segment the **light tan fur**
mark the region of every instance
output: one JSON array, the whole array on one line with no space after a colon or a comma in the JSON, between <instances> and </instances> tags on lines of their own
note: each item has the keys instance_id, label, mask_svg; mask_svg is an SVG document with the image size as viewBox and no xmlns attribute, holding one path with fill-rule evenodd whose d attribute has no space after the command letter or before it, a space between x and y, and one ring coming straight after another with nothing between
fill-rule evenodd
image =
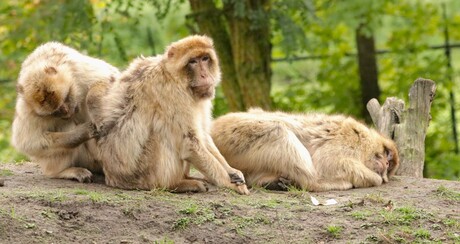
<instances>
[{"instance_id":1,"label":"light tan fur","mask_svg":"<svg viewBox=\"0 0 460 244\"><path fill-rule=\"evenodd\" d=\"M212 105L215 88L221 76L217 57L210 38L203 36L191 36L170 44L163 55L138 58L131 63L114 85L109 88L102 84L94 87L88 95L87 101L91 111L92 118L101 133L106 135L97 140L107 185L127 189L142 189L165 188L175 192L201 192L207 190L204 182L188 177L189 163L203 173L211 183L233 189L242 194L249 194L242 173L230 167L214 145L209 133Z\"/></svg>"},{"instance_id":2,"label":"light tan fur","mask_svg":"<svg viewBox=\"0 0 460 244\"><path fill-rule=\"evenodd\" d=\"M40 46L29 55L22 64L17 84L17 93L16 112L13 124L12 143L17 150L23 153L32 160L39 163L45 175L52 178L58 178L73 179L82 182L91 181L92 172L101 172L101 166L94 157L95 140L88 140L95 135L89 119L85 101L86 95L91 85L97 82L108 83L119 75L119 71L114 67L104 61L84 55L73 49L57 42L50 42Z\"/></svg>"},{"instance_id":3,"label":"light tan fur","mask_svg":"<svg viewBox=\"0 0 460 244\"><path fill-rule=\"evenodd\" d=\"M394 142L352 118L341 115L309 114L289 114L281 112L266 112L259 109L252 109L246 113L233 113L220 117L213 122L211 133L213 140L222 154L231 166L243 172L249 185L268 186L275 189L278 184L290 182L294 185L310 191L344 190L352 188L378 186L388 181L388 176L394 175L399 165L398 153Z\"/></svg>"}]
</instances>

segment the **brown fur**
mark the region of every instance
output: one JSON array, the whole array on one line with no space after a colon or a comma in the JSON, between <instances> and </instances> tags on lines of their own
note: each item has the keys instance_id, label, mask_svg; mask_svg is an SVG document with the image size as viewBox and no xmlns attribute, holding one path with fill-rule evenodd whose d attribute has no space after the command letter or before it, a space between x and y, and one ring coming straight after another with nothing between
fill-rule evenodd
<instances>
[{"instance_id":1,"label":"brown fur","mask_svg":"<svg viewBox=\"0 0 460 244\"><path fill-rule=\"evenodd\" d=\"M297 186L312 191L344 190L356 187L364 187L377 186L388 181L388 177L394 175L399 165L398 153L394 142L362 124L352 118L339 115L309 114L290 114L279 112L270 113L254 108L247 113L233 113L220 117L214 121L211 134L215 143L230 165L240 170L245 174L248 184L263 186L268 185L272 186L284 182L279 182L280 178Z\"/></svg>"},{"instance_id":2,"label":"brown fur","mask_svg":"<svg viewBox=\"0 0 460 244\"><path fill-rule=\"evenodd\" d=\"M107 185L128 189L142 189L165 188L175 192L197 192L206 191L206 187L202 181L188 177L189 163L203 173L209 182L233 189L242 194L249 194L242 173L230 167L215 146L209 134L212 104L215 87L220 80L220 72L217 59L211 39L203 36L191 36L171 44L162 56L135 59L122 74L119 81L109 88L103 85L97 86L89 92L87 102L92 111L91 115L100 132L107 135L99 139L98 143Z\"/></svg>"},{"instance_id":3,"label":"brown fur","mask_svg":"<svg viewBox=\"0 0 460 244\"><path fill-rule=\"evenodd\" d=\"M26 58L22 65L17 84L17 94L16 113L13 123L13 130L12 143L17 150L27 155L30 159L39 163L45 175L54 178L74 179L83 182L90 181L93 172L101 172L101 166L95 159L92 150L95 146L95 140L88 140L93 137L95 132L93 127L90 123L86 107L85 98L88 90L96 81L106 83L113 77L118 76L119 72L116 68L103 61L83 55L71 48L56 42L51 42L40 46Z\"/></svg>"}]
</instances>

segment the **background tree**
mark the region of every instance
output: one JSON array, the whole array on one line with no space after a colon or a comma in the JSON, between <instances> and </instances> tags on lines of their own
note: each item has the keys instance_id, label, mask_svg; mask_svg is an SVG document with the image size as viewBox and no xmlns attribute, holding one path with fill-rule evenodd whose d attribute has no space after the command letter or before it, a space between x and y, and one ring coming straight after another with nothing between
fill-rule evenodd
<instances>
[{"instance_id":1,"label":"background tree","mask_svg":"<svg viewBox=\"0 0 460 244\"><path fill-rule=\"evenodd\" d=\"M221 62L223 74L223 91L227 98L230 110L244 110L250 107L260 107L266 109L270 109L272 104L270 96L271 76L270 62L271 58L270 29L269 15L270 7L270 1L266 0L232 1L223 1L222 8L217 8L215 2L211 0L199 1L201 0L189 0L192 11L192 16L199 26L200 32L213 36Z\"/></svg>"}]
</instances>

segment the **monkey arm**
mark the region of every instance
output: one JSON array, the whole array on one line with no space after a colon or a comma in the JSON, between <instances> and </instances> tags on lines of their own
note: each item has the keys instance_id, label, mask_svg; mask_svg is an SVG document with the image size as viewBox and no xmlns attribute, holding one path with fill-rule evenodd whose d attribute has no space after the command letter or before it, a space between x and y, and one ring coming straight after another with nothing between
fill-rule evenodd
<instances>
[{"instance_id":1,"label":"monkey arm","mask_svg":"<svg viewBox=\"0 0 460 244\"><path fill-rule=\"evenodd\" d=\"M214 156L225 169L231 178L231 182L237 184L245 184L245 179L243 173L240 171L231 167L219 151L213 141L210 135L206 134L206 147L209 152Z\"/></svg>"},{"instance_id":2,"label":"monkey arm","mask_svg":"<svg viewBox=\"0 0 460 244\"><path fill-rule=\"evenodd\" d=\"M86 123L78 125L73 130L62 132L45 132L45 136L47 143L44 147L44 149L49 148L74 148L85 142L90 139L96 137L97 135L96 129L92 123Z\"/></svg>"},{"instance_id":3,"label":"monkey arm","mask_svg":"<svg viewBox=\"0 0 460 244\"><path fill-rule=\"evenodd\" d=\"M207 148L206 141L202 141L197 138L191 131L184 139L183 152L183 159L195 166L202 173L214 184L236 190L238 193L247 195L250 193L245 185L237 185L232 183L231 175L228 174L224 167L219 161Z\"/></svg>"},{"instance_id":4,"label":"monkey arm","mask_svg":"<svg viewBox=\"0 0 460 244\"><path fill-rule=\"evenodd\" d=\"M358 160L350 158L344 158L338 161L340 166L350 182L355 188L364 187L378 186L382 184L383 179L380 175L366 167L364 163Z\"/></svg>"}]
</instances>

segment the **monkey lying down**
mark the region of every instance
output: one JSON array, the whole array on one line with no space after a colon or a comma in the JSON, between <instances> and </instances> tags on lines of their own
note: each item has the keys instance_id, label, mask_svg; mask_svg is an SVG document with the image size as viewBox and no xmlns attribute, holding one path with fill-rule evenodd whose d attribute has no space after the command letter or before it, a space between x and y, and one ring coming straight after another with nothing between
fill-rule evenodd
<instances>
[{"instance_id":1,"label":"monkey lying down","mask_svg":"<svg viewBox=\"0 0 460 244\"><path fill-rule=\"evenodd\" d=\"M207 190L203 181L188 177L189 164L193 165L213 184L233 189L242 194L249 194L242 172L229 166L212 141L210 134L212 100L215 92L215 88L221 77L218 61L211 38L203 36L191 36L170 44L163 55L135 59L111 87L104 83L95 86L88 92L87 101L91 119L95 123L98 133L107 134L98 139L97 146L104 171L106 184L112 186L127 189L142 189L165 188L175 192L201 192Z\"/></svg>"},{"instance_id":2,"label":"monkey lying down","mask_svg":"<svg viewBox=\"0 0 460 244\"><path fill-rule=\"evenodd\" d=\"M286 189L286 185L291 184L306 190L313 191L344 190L352 188L378 186L388 181L389 177L394 175L399 166L398 152L394 142L352 118L339 115L311 114L289 114L281 112L265 112L259 109L252 109L245 113L231 113L214 120L211 135L219 150L231 166L243 172L249 185L255 185L280 190Z\"/></svg>"}]
</instances>

